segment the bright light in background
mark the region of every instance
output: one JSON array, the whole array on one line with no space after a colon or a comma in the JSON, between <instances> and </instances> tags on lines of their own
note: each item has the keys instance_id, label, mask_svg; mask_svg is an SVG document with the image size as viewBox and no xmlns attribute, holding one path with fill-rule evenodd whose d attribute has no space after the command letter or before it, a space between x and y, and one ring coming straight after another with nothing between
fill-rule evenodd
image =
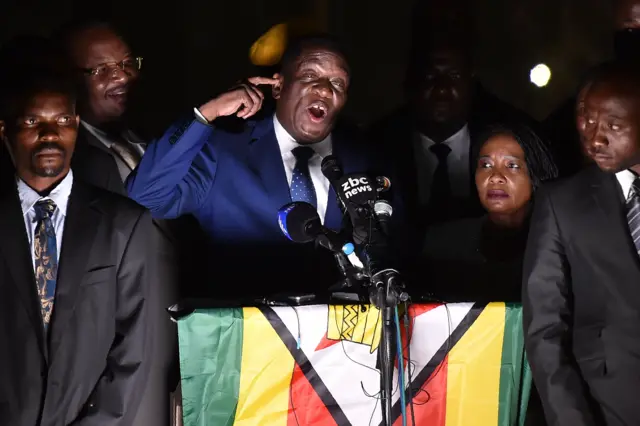
<instances>
[{"instance_id":1,"label":"bright light in background","mask_svg":"<svg viewBox=\"0 0 640 426\"><path fill-rule=\"evenodd\" d=\"M544 64L539 64L530 70L530 81L538 87L543 87L547 85L551 77L551 72L548 66Z\"/></svg>"}]
</instances>

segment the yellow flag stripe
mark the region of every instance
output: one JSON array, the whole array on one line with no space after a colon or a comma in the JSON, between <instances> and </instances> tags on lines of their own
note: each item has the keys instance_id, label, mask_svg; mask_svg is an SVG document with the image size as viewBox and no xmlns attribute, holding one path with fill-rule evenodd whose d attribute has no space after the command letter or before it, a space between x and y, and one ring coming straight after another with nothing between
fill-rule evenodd
<instances>
[{"instance_id":1,"label":"yellow flag stripe","mask_svg":"<svg viewBox=\"0 0 640 426\"><path fill-rule=\"evenodd\" d=\"M287 421L290 398L290 383L293 372L294 362L290 352L264 315L256 308L243 308L244 321L242 359L240 372L240 390L234 425L247 426L254 426L258 424L272 426L287 426Z\"/></svg>"},{"instance_id":2,"label":"yellow flag stripe","mask_svg":"<svg viewBox=\"0 0 640 426\"><path fill-rule=\"evenodd\" d=\"M499 406L500 375L505 317L505 303L492 303L487 306L469 329L449 352L447 375L446 426L482 426L498 424Z\"/></svg>"}]
</instances>

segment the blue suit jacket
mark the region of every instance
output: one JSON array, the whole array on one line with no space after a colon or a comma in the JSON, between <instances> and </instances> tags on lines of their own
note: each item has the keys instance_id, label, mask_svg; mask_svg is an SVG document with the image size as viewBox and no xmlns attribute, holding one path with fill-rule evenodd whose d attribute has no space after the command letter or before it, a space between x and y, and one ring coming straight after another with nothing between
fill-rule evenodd
<instances>
[{"instance_id":1,"label":"blue suit jacket","mask_svg":"<svg viewBox=\"0 0 640 426\"><path fill-rule=\"evenodd\" d=\"M279 290L299 289L303 281L308 283L312 274L323 289L332 284L331 278L319 277L329 268L336 279L331 253L323 253L320 248L313 253L308 252L309 247L289 242L278 227L277 211L292 200L278 143L273 128L273 117L247 122L239 132L231 132L216 126L207 126L195 120L184 121L173 126L158 140L150 145L137 169L128 179L127 186L130 197L149 209L156 218L173 218L186 214L195 216L212 243L217 274L236 281L276 279L280 282L291 281L292 285L283 285ZM376 171L375 163L358 144L340 132L333 132L333 154L340 158L346 173ZM342 217L334 190L330 189L324 226L337 230L341 229ZM326 258L328 254L329 264L321 266L320 257ZM276 288L269 286L268 293Z\"/></svg>"}]
</instances>

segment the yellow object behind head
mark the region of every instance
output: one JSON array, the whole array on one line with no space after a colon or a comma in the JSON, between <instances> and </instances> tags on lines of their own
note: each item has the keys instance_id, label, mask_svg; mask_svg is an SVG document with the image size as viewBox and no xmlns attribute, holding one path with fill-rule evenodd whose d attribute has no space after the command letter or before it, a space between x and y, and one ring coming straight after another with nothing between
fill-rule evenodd
<instances>
[{"instance_id":1,"label":"yellow object behind head","mask_svg":"<svg viewBox=\"0 0 640 426\"><path fill-rule=\"evenodd\" d=\"M285 22L274 26L270 29L257 40L253 44L250 49L249 56L252 64L259 66L271 66L275 65L279 62L283 55L287 44L288 26Z\"/></svg>"}]
</instances>

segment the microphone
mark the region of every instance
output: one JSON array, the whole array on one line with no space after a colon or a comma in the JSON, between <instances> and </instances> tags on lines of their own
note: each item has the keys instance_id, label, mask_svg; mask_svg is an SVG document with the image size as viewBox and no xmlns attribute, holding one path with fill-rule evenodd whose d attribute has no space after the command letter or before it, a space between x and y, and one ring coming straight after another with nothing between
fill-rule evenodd
<instances>
[{"instance_id":1,"label":"microphone","mask_svg":"<svg viewBox=\"0 0 640 426\"><path fill-rule=\"evenodd\" d=\"M321 164L321 170L323 174L329 181L331 186L336 194L338 200L343 214L346 214L346 202L341 193L338 189L339 185L338 181L343 178L344 172L341 164L338 158L333 155L328 155L323 160Z\"/></svg>"},{"instance_id":2,"label":"microphone","mask_svg":"<svg viewBox=\"0 0 640 426\"><path fill-rule=\"evenodd\" d=\"M337 157L330 155L323 159L321 166L322 173L329 181L341 205L343 214L348 214L351 221L353 232L353 239L356 244L362 244L367 240L368 230L374 215L373 210L373 205L377 197L377 186L376 182L372 182L366 174L360 173L345 175L341 164Z\"/></svg>"},{"instance_id":3,"label":"microphone","mask_svg":"<svg viewBox=\"0 0 640 426\"><path fill-rule=\"evenodd\" d=\"M374 207L375 223L370 230L368 242L364 248L362 253L369 273L372 278L380 272L388 270L395 270L393 266L395 257L391 251L391 247L390 240L391 236L390 229L391 218L394 210L388 201L380 199L375 202Z\"/></svg>"},{"instance_id":4,"label":"microphone","mask_svg":"<svg viewBox=\"0 0 640 426\"><path fill-rule=\"evenodd\" d=\"M302 202L292 202L282 207L278 212L278 223L284 235L290 240L297 243L307 243L315 241L322 246L333 252L343 253L348 256L356 250L353 243L347 241L335 232L330 230L322 225L319 216L315 207L308 203Z\"/></svg>"},{"instance_id":5,"label":"microphone","mask_svg":"<svg viewBox=\"0 0 640 426\"><path fill-rule=\"evenodd\" d=\"M333 155L329 155L323 159L321 166L321 170L323 174L329 181L343 207L348 207L348 203L362 204L375 200L376 196L375 192L385 192L389 190L392 182L385 176L376 177L373 182L366 173L356 173L345 175L341 164L337 157Z\"/></svg>"},{"instance_id":6,"label":"microphone","mask_svg":"<svg viewBox=\"0 0 640 426\"><path fill-rule=\"evenodd\" d=\"M302 202L292 202L282 207L278 212L278 222L282 232L289 239L294 242L301 243L306 243L314 241L321 246L333 252L339 268L342 274L348 279L353 276L357 277L358 273L363 267L362 263L355 253L355 247L353 243L347 241L337 233L325 227L321 223L320 218L315 207L308 203Z\"/></svg>"},{"instance_id":7,"label":"microphone","mask_svg":"<svg viewBox=\"0 0 640 426\"><path fill-rule=\"evenodd\" d=\"M377 177L376 178L376 190L379 192L387 192L391 187L391 180L388 178L384 176L379 176Z\"/></svg>"},{"instance_id":8,"label":"microphone","mask_svg":"<svg viewBox=\"0 0 640 426\"><path fill-rule=\"evenodd\" d=\"M393 212L393 208L387 200L380 199L375 202L374 207L374 212L380 226L381 230L384 235L389 236L390 234L390 223Z\"/></svg>"},{"instance_id":9,"label":"microphone","mask_svg":"<svg viewBox=\"0 0 640 426\"><path fill-rule=\"evenodd\" d=\"M346 202L345 198L341 198L342 192L337 189L338 184L344 184L344 172L341 164L337 157L333 155L329 155L324 158L321 165L321 170L324 176L328 179L337 195L342 206L345 207ZM391 180L384 176L379 176L375 178L375 188L377 192L387 192L391 187ZM364 176L359 176L360 180Z\"/></svg>"}]
</instances>

